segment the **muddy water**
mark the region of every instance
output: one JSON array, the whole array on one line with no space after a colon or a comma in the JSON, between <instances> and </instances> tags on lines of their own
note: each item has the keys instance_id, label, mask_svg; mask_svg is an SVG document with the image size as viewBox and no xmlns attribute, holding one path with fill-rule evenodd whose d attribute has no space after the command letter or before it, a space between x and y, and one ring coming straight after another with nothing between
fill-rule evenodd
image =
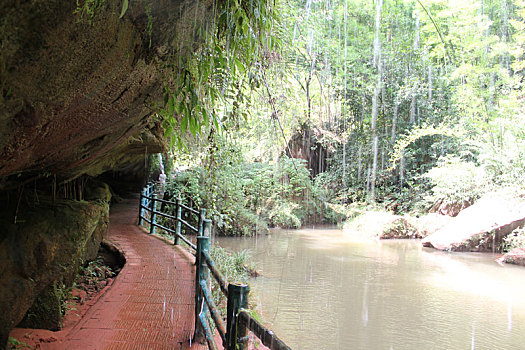
<instances>
[{"instance_id":1,"label":"muddy water","mask_svg":"<svg viewBox=\"0 0 525 350\"><path fill-rule=\"evenodd\" d=\"M258 310L268 325L293 349L387 349L452 349L525 349L525 268L499 265L493 255L468 253L444 253L421 247L417 241L359 241L341 230L324 228L292 231L274 230L270 236L246 239L238 238L219 239L217 244L232 250L250 249L262 276L251 280L251 286Z\"/></svg>"}]
</instances>

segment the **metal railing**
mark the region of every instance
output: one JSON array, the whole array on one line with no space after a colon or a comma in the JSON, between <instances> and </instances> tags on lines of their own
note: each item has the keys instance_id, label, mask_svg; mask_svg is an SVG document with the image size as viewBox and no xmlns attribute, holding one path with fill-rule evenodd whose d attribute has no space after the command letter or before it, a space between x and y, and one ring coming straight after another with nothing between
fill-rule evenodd
<instances>
[{"instance_id":1,"label":"metal railing","mask_svg":"<svg viewBox=\"0 0 525 350\"><path fill-rule=\"evenodd\" d=\"M139 226L145 222L149 223L149 233L154 234L158 228L173 235L175 246L182 240L194 250L194 254L196 258L195 299L195 327L194 340L202 343L206 342L211 350L219 349L215 340L210 321L214 323L215 328L222 341L223 348L227 350L245 350L249 341L248 330L252 332L264 345L272 350L291 350L272 331L266 328L252 316L248 310L248 302L249 286L244 284L228 283L217 267L209 252L212 221L205 217L206 209L197 210L183 204L180 197L174 202L157 198L154 184L148 184L141 193L139 209ZM220 290L227 298L227 305L226 324L212 297L210 273L217 283ZM191 232L197 233L197 245L193 244L190 240L182 235L182 225ZM176 215L170 215L158 210L157 203L167 206L174 206ZM183 210L188 215L197 215L197 227L191 225L188 221L183 219ZM157 223L157 216L166 218L173 228Z\"/></svg>"}]
</instances>

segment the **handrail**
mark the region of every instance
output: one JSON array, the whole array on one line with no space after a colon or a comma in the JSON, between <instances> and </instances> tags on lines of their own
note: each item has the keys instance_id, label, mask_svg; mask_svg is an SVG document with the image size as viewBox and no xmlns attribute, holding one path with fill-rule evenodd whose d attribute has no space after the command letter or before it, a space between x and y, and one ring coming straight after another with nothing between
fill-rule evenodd
<instances>
[{"instance_id":1,"label":"handrail","mask_svg":"<svg viewBox=\"0 0 525 350\"><path fill-rule=\"evenodd\" d=\"M188 228L194 232L198 233L199 231L199 230L190 224L186 221L182 219L179 219L178 221L183 224Z\"/></svg>"},{"instance_id":2,"label":"handrail","mask_svg":"<svg viewBox=\"0 0 525 350\"><path fill-rule=\"evenodd\" d=\"M226 341L226 328L217 307L214 302L210 291L207 285L206 286L206 281L200 281L200 285L204 296L204 300L210 309L212 317L217 327L217 329L221 338L224 344Z\"/></svg>"},{"instance_id":3,"label":"handrail","mask_svg":"<svg viewBox=\"0 0 525 350\"><path fill-rule=\"evenodd\" d=\"M148 183L140 195L138 224L148 223L150 233L154 235L156 227L173 235L175 246L181 240L195 251L196 262L195 305L195 328L194 339L199 342L207 342L209 348L213 350L218 349L209 321L213 321L220 336L225 350L245 350L248 337L248 330L252 331L262 342L272 350L291 350L273 332L263 326L247 312L249 286L242 284L228 283L217 267L209 252L212 221L205 218L206 212L205 208L198 210L183 204L180 195L175 202L157 198L155 191L155 184ZM227 297L227 305L226 326L222 316L213 299L210 287L209 272L215 279L221 292ZM197 215L198 223L197 228L182 218L182 210ZM175 206L176 216L157 210L157 203ZM197 235L197 245L194 244L182 234L182 225ZM164 217L174 224L175 229L168 227L157 222L157 216Z\"/></svg>"},{"instance_id":4,"label":"handrail","mask_svg":"<svg viewBox=\"0 0 525 350\"><path fill-rule=\"evenodd\" d=\"M226 297L228 296L228 288L227 286L228 284L220 271L216 268L215 263L211 257L208 252L202 252L203 255L205 259L207 265L213 276L217 282L221 290Z\"/></svg>"},{"instance_id":5,"label":"handrail","mask_svg":"<svg viewBox=\"0 0 525 350\"><path fill-rule=\"evenodd\" d=\"M199 211L183 204L181 203L182 208L183 208L193 213L198 215L199 213Z\"/></svg>"},{"instance_id":6,"label":"handrail","mask_svg":"<svg viewBox=\"0 0 525 350\"><path fill-rule=\"evenodd\" d=\"M155 193L155 184L148 183L143 190L140 197L139 212L139 226L144 222L149 223L150 233L155 233L156 227L173 235L174 239L174 245L178 245L180 239L193 249L196 250L198 247L182 234L182 226L188 229L192 232L202 236L203 222L205 218L205 212L204 208L199 211L182 204L182 201L179 196L176 202L165 200L157 197ZM182 219L182 210L184 209L190 213L198 215L198 227L193 226L186 220ZM170 205L174 205L177 216L170 215L161 211L157 210L157 203L160 203ZM157 221L157 216L163 217L169 220L175 224L175 230L160 224ZM145 216L149 212L149 218Z\"/></svg>"},{"instance_id":7,"label":"handrail","mask_svg":"<svg viewBox=\"0 0 525 350\"><path fill-rule=\"evenodd\" d=\"M291 350L291 348L289 347L276 336L273 331L265 327L258 321L254 318L245 310L241 309L238 314L238 320L243 324L251 331L262 341L263 345L267 347L271 350Z\"/></svg>"}]
</instances>

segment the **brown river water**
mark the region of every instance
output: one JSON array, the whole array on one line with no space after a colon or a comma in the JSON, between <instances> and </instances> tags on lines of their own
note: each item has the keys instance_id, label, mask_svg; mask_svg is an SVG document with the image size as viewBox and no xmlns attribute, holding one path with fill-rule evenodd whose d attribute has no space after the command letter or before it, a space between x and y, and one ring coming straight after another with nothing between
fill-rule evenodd
<instances>
[{"instance_id":1,"label":"brown river water","mask_svg":"<svg viewBox=\"0 0 525 350\"><path fill-rule=\"evenodd\" d=\"M391 241L363 241L342 230L321 227L296 230L272 230L270 235L253 238L218 238L215 243L231 251L250 250L261 276L251 280L252 298L256 299L256 308L267 325L294 350L347 349L387 350L478 349L525 349L525 268L507 265L503 266L496 262L497 255L474 253L447 253L421 247L418 241L401 240Z\"/></svg>"}]
</instances>

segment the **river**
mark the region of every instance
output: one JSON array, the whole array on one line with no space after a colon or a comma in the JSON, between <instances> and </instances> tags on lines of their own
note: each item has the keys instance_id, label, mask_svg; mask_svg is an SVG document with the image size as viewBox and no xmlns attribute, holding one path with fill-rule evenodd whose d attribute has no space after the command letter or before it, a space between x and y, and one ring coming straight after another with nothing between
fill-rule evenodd
<instances>
[{"instance_id":1,"label":"river","mask_svg":"<svg viewBox=\"0 0 525 350\"><path fill-rule=\"evenodd\" d=\"M251 280L252 297L257 301L256 309L271 329L294 350L348 349L424 350L435 349L506 349L525 349L525 268L507 265L503 267L495 261L496 255L475 253L447 253L421 247L418 241L401 240L393 241L361 241L341 230L330 228L297 230L272 230L270 235L253 238L219 238L215 243L231 251L249 249L261 276Z\"/></svg>"}]
</instances>

